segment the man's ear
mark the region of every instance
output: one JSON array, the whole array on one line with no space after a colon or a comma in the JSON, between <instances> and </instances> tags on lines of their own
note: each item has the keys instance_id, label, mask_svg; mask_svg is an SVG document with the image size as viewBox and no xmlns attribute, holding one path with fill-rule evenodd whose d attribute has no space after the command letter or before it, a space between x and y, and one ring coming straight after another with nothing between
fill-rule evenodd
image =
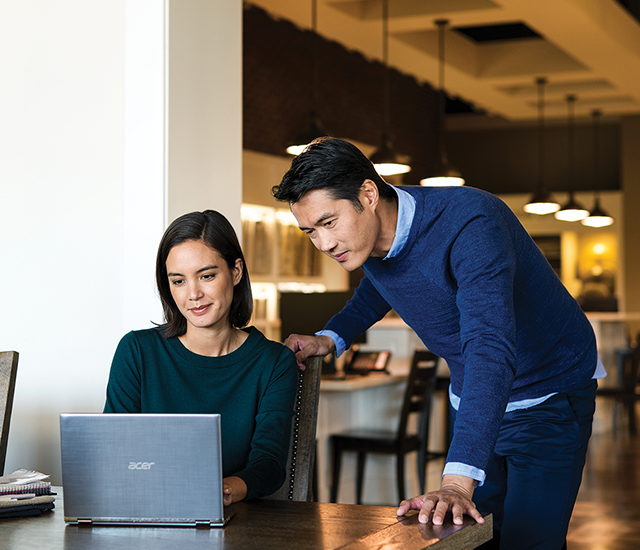
<instances>
[{"instance_id":1,"label":"man's ear","mask_svg":"<svg viewBox=\"0 0 640 550\"><path fill-rule=\"evenodd\" d=\"M361 187L361 197L364 202L369 205L372 209L376 209L379 199L379 191L377 185L371 179L365 179Z\"/></svg>"}]
</instances>

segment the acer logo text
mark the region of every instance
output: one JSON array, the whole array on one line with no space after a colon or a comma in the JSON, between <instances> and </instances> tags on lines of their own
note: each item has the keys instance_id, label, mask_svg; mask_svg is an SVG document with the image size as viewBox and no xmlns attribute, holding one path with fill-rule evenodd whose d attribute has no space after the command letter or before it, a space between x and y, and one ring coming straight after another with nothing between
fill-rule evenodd
<instances>
[{"instance_id":1,"label":"acer logo text","mask_svg":"<svg viewBox=\"0 0 640 550\"><path fill-rule=\"evenodd\" d=\"M128 469L133 470L148 470L152 468L150 467L156 463L154 462L130 462Z\"/></svg>"}]
</instances>

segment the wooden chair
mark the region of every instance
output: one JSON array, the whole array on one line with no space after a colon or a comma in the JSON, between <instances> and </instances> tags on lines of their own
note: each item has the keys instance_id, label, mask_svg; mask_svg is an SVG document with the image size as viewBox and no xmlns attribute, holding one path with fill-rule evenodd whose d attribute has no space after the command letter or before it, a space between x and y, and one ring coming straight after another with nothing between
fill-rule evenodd
<instances>
[{"instance_id":1,"label":"wooden chair","mask_svg":"<svg viewBox=\"0 0 640 550\"><path fill-rule=\"evenodd\" d=\"M369 429L358 429L350 430L331 436L333 477L330 494L330 502L336 502L339 487L342 453L348 451L358 452L356 486L356 502L361 505L361 501L366 453L396 454L397 482L399 501L404 499L404 465L406 453L417 451L417 463L420 491L424 493L426 478L426 462L441 455L441 453L429 453L428 448L431 401L436 383L436 373L439 357L426 350L415 350L409 374L397 431L392 431ZM419 414L418 429L414 435L407 432L410 414Z\"/></svg>"},{"instance_id":2,"label":"wooden chair","mask_svg":"<svg viewBox=\"0 0 640 550\"><path fill-rule=\"evenodd\" d=\"M18 360L19 354L15 351L0 352L0 475L3 475L6 455L10 423Z\"/></svg>"},{"instance_id":3,"label":"wooden chair","mask_svg":"<svg viewBox=\"0 0 640 550\"><path fill-rule=\"evenodd\" d=\"M621 404L626 412L628 420L628 427L630 435L636 435L637 431L636 412L636 401L640 400L640 394L637 393L637 389L640 366L640 334L638 334L635 344L630 349L618 353L617 362L618 360L618 384L614 387L608 387L598 388L596 395L600 397L604 397L615 398L616 404ZM617 409L614 413L614 425L617 417Z\"/></svg>"},{"instance_id":4,"label":"wooden chair","mask_svg":"<svg viewBox=\"0 0 640 550\"><path fill-rule=\"evenodd\" d=\"M294 413L287 471L287 479L279 490L265 498L274 500L311 501L313 494L312 490L316 444L316 433L320 385L322 365L322 357L311 357L306 360L306 369L299 372L299 378L298 389L294 406Z\"/></svg>"}]
</instances>

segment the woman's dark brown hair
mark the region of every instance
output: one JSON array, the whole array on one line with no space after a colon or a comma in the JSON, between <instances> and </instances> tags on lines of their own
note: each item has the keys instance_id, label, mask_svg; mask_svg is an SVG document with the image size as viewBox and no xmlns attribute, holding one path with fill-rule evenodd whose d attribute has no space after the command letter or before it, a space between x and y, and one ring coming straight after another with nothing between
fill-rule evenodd
<instances>
[{"instance_id":1,"label":"woman's dark brown hair","mask_svg":"<svg viewBox=\"0 0 640 550\"><path fill-rule=\"evenodd\" d=\"M172 297L166 267L167 258L172 248L187 241L202 241L221 255L230 269L234 268L238 257L242 260L243 270L240 282L234 286L234 293L230 311L230 322L233 327L240 328L246 326L252 315L253 303L249 277L241 247L234 229L226 218L217 211L208 210L201 212L193 212L182 216L173 221L166 230L159 245L156 262L156 281L164 313L165 323L158 327L165 338L180 336L186 333L187 325L186 319L179 310Z\"/></svg>"}]
</instances>

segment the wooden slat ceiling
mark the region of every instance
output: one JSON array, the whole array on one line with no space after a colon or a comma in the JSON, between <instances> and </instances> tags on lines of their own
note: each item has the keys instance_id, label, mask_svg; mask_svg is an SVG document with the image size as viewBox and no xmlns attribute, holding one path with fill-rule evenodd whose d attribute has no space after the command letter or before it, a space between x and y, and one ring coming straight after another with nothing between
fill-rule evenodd
<instances>
[{"instance_id":1,"label":"wooden slat ceiling","mask_svg":"<svg viewBox=\"0 0 640 550\"><path fill-rule=\"evenodd\" d=\"M435 19L447 19L451 22L446 37L445 89L450 96L455 97L494 118L513 122L534 120L537 115L535 78L542 76L548 77L545 113L549 119L566 117L566 95L570 93L578 96L575 107L576 117L588 117L594 109L601 109L606 116L640 114L640 24L619 2L611 0L389 0L389 64L437 88L437 31L434 23ZM318 0L317 32L373 59L382 58L381 0ZM254 4L303 28L311 28L311 0L251 0Z\"/></svg>"}]
</instances>

